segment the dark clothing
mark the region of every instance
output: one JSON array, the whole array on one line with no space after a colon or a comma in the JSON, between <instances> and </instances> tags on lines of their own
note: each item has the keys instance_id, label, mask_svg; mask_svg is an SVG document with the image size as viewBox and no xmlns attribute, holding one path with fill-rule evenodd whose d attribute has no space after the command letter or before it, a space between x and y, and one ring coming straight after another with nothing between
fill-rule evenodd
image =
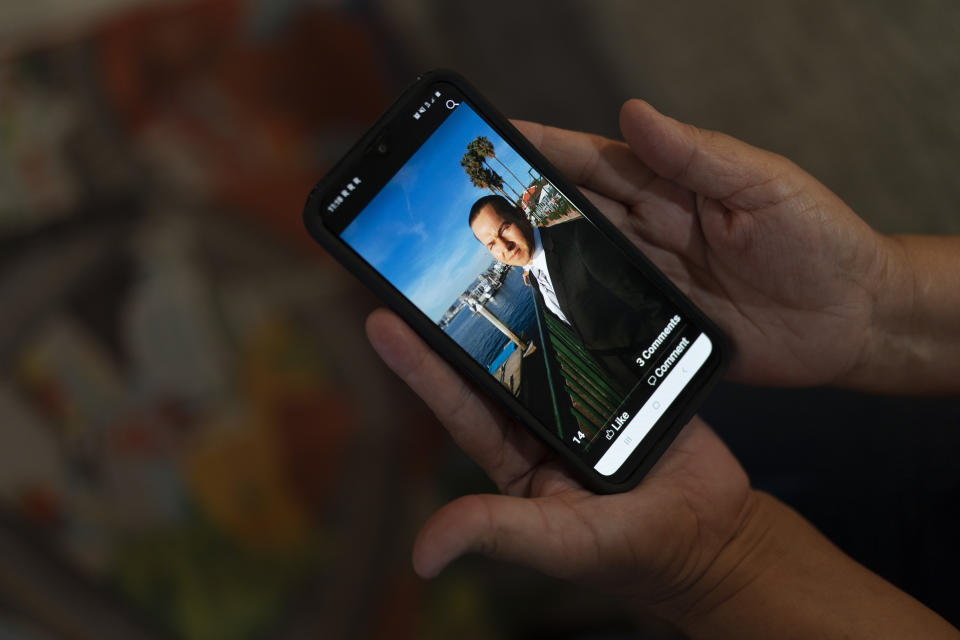
<instances>
[{"instance_id":1,"label":"dark clothing","mask_svg":"<svg viewBox=\"0 0 960 640\"><path fill-rule=\"evenodd\" d=\"M588 220L581 219L539 229L548 269L558 304L585 346L625 390L631 389L640 375L634 359L661 331L673 313L651 288L643 274L609 241Z\"/></svg>"}]
</instances>

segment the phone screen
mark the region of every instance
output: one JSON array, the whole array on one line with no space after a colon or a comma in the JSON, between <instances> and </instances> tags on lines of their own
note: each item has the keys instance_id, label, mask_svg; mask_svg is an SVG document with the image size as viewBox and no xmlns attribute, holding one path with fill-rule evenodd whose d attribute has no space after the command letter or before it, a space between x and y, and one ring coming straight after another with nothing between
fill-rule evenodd
<instances>
[{"instance_id":1,"label":"phone screen","mask_svg":"<svg viewBox=\"0 0 960 640\"><path fill-rule=\"evenodd\" d=\"M401 154L382 166L376 177L356 174L330 202L331 210L363 185L368 192L356 214L330 227L334 232L527 409L586 464L605 477L615 476L711 356L713 346L708 336L652 284L635 262L585 217L564 192L547 179L488 123L452 85L441 83L433 86L410 114L409 122L377 141L373 155Z\"/></svg>"}]
</instances>

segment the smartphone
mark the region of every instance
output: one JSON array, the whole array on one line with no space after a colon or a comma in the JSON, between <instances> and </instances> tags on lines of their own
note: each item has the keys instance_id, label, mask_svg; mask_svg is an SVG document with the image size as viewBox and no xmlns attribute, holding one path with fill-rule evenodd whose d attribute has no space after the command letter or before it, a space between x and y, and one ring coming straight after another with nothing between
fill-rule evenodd
<instances>
[{"instance_id":1,"label":"smartphone","mask_svg":"<svg viewBox=\"0 0 960 640\"><path fill-rule=\"evenodd\" d=\"M628 490L637 484L670 444L726 369L730 352L723 334L628 240L495 109L457 73L441 70L421 75L310 193L304 211L305 225L313 237L372 290L446 360L506 408L539 439L556 452L587 487L602 494Z\"/></svg>"}]
</instances>

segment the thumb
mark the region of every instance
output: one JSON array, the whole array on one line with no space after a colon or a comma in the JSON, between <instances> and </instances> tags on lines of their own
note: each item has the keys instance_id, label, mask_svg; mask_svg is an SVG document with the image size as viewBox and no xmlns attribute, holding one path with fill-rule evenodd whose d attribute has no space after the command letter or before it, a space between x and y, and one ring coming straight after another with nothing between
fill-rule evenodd
<instances>
[{"instance_id":1,"label":"thumb","mask_svg":"<svg viewBox=\"0 0 960 640\"><path fill-rule=\"evenodd\" d=\"M642 100L636 99L625 102L620 113L620 125L623 136L631 149L646 166L659 175L699 194L724 201L727 206L748 208L763 205L754 201L756 194L750 194L750 187L761 186L783 173L782 168L785 159L778 155L752 146L722 133L697 128L664 115Z\"/></svg>"},{"instance_id":2,"label":"thumb","mask_svg":"<svg viewBox=\"0 0 960 640\"><path fill-rule=\"evenodd\" d=\"M558 569L563 569L563 574L574 574L577 570L577 559L565 554L562 548L596 548L593 540L587 545L574 540L579 535L586 535L581 521L576 522L571 509L552 513L551 505L538 499L486 494L465 496L446 505L433 515L420 531L413 548L413 563L415 571L423 578L434 578L451 562L465 553L476 552L498 560L525 565L550 575L558 576ZM561 544L557 531L564 531Z\"/></svg>"}]
</instances>

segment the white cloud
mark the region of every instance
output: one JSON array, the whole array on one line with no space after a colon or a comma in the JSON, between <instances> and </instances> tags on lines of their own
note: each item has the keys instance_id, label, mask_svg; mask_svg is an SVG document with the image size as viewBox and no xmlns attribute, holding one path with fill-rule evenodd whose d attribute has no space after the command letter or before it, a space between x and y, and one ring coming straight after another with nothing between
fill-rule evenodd
<instances>
[{"instance_id":1,"label":"white cloud","mask_svg":"<svg viewBox=\"0 0 960 640\"><path fill-rule=\"evenodd\" d=\"M429 240L429 237L426 231L424 222L421 221L409 227L405 228L403 232L405 234L415 235L420 237L425 242Z\"/></svg>"},{"instance_id":2,"label":"white cloud","mask_svg":"<svg viewBox=\"0 0 960 640\"><path fill-rule=\"evenodd\" d=\"M437 320L482 270L488 267L492 261L491 255L477 245L473 246L469 245L465 251L463 247L453 246L443 262L435 261L433 265L423 270L415 280L405 287L404 294L409 298L432 319Z\"/></svg>"}]
</instances>

